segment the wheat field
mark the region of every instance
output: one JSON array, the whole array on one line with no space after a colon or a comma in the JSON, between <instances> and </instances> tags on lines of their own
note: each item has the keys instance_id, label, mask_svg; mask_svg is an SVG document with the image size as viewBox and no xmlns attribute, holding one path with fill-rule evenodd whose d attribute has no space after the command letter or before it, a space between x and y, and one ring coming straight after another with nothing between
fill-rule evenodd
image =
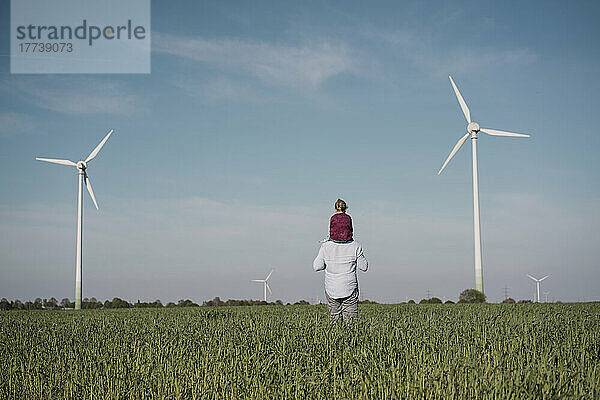
<instances>
[{"instance_id":1,"label":"wheat field","mask_svg":"<svg viewBox=\"0 0 600 400\"><path fill-rule=\"evenodd\" d=\"M600 304L542 304L502 305L484 304L480 305L361 305L359 320L351 325L331 325L325 306L280 306L62 311L9 311L0 313L0 399L421 399L503 399L600 398Z\"/></svg>"}]
</instances>

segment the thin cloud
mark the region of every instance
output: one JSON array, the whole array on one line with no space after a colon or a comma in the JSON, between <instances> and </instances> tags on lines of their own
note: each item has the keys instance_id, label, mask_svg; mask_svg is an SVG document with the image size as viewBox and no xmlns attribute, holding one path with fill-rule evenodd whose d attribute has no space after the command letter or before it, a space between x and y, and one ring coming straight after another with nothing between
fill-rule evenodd
<instances>
[{"instance_id":1,"label":"thin cloud","mask_svg":"<svg viewBox=\"0 0 600 400\"><path fill-rule=\"evenodd\" d=\"M270 86L298 89L317 89L325 80L340 74L354 71L356 67L354 59L349 48L343 44L337 44L323 41L313 44L298 46L275 44L238 39L207 39L200 37L191 38L156 32L153 36L153 50L159 53L182 57L235 73L242 72Z\"/></svg>"},{"instance_id":2,"label":"thin cloud","mask_svg":"<svg viewBox=\"0 0 600 400\"><path fill-rule=\"evenodd\" d=\"M191 97L200 97L208 102L213 103L225 102L262 104L275 101L277 97L265 94L253 85L233 80L224 76L220 76L203 80L193 77L185 75L175 75L169 80L173 85Z\"/></svg>"},{"instance_id":3,"label":"thin cloud","mask_svg":"<svg viewBox=\"0 0 600 400\"><path fill-rule=\"evenodd\" d=\"M373 31L367 31L367 35L376 38L398 50L403 56L414 65L434 76L444 76L450 73L462 74L492 66L515 67L530 65L537 61L538 55L528 48L505 49L487 48L468 48L460 45L449 47L439 43L435 46L435 39L426 40L409 31L395 31L391 32Z\"/></svg>"},{"instance_id":4,"label":"thin cloud","mask_svg":"<svg viewBox=\"0 0 600 400\"><path fill-rule=\"evenodd\" d=\"M145 111L146 107L142 99L138 96L128 92L124 86L116 82L107 81L94 78L90 79L72 79L58 78L54 79L20 79L8 81L5 86L10 93L35 106L55 112L71 115L102 114L125 115L137 114Z\"/></svg>"}]
</instances>

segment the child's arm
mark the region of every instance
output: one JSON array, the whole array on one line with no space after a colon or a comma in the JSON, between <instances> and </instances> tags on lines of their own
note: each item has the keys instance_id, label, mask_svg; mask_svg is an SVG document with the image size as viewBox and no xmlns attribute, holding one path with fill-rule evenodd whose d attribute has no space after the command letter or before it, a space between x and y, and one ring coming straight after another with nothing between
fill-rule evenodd
<instances>
[{"instance_id":1,"label":"child's arm","mask_svg":"<svg viewBox=\"0 0 600 400\"><path fill-rule=\"evenodd\" d=\"M313 268L315 272L317 272L325 269L326 266L325 261L324 254L323 245L319 248L319 252L313 263Z\"/></svg>"}]
</instances>

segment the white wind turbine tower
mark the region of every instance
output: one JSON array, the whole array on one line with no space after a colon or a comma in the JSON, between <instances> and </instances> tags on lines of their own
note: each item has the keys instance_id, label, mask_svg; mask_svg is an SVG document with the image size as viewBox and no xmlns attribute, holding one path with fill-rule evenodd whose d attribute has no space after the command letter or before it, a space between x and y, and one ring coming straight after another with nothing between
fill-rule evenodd
<instances>
[{"instance_id":1,"label":"white wind turbine tower","mask_svg":"<svg viewBox=\"0 0 600 400\"><path fill-rule=\"evenodd\" d=\"M540 282L549 277L549 275L547 275L540 279L537 279L532 276L528 274L527 275L528 277L536 282L537 294L537 302L540 303Z\"/></svg>"},{"instance_id":2,"label":"white wind turbine tower","mask_svg":"<svg viewBox=\"0 0 600 400\"><path fill-rule=\"evenodd\" d=\"M268 284L268 280L273 272L275 270L271 270L271 271L264 280L250 280L253 282L260 282L264 283L264 301L267 302L267 288L269 292L272 296L272 292Z\"/></svg>"},{"instance_id":3,"label":"white wind turbine tower","mask_svg":"<svg viewBox=\"0 0 600 400\"><path fill-rule=\"evenodd\" d=\"M471 120L470 111L453 80L451 76L449 78L461 108L468 124L466 128L467 132L464 136L459 139L439 171L438 176L442 172L452 158L458 151L467 139L471 137L472 149L473 198L474 218L474 251L475 273L475 289L483 293L482 249L481 246L481 235L479 205L479 189L478 178L477 155L477 142L479 132L483 132L490 135L497 136L522 137L529 137L531 135L503 131L485 128L481 128L477 122Z\"/></svg>"},{"instance_id":4,"label":"white wind turbine tower","mask_svg":"<svg viewBox=\"0 0 600 400\"><path fill-rule=\"evenodd\" d=\"M113 132L112 128L104 138L89 155L85 160L81 160L76 163L72 161L63 159L53 159L36 157L35 160L76 167L78 171L78 194L77 217L77 233L76 256L75 300L75 310L81 309L82 287L82 251L83 217L83 184L85 183L90 196L97 210L99 208L95 198L89 178L86 171L87 165L99 152Z\"/></svg>"}]
</instances>

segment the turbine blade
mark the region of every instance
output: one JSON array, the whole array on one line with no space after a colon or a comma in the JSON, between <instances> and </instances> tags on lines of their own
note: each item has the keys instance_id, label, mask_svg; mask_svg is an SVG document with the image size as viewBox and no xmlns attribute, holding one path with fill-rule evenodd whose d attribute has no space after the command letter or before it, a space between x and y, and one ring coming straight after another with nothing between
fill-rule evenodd
<instances>
[{"instance_id":1,"label":"turbine blade","mask_svg":"<svg viewBox=\"0 0 600 400\"><path fill-rule=\"evenodd\" d=\"M274 270L273 268L272 270L265 279L266 282L270 277Z\"/></svg>"},{"instance_id":2,"label":"turbine blade","mask_svg":"<svg viewBox=\"0 0 600 400\"><path fill-rule=\"evenodd\" d=\"M497 130L486 128L480 128L480 131L484 132L490 135L498 136L519 137L531 137L530 135L510 132Z\"/></svg>"},{"instance_id":3,"label":"turbine blade","mask_svg":"<svg viewBox=\"0 0 600 400\"><path fill-rule=\"evenodd\" d=\"M549 277L549 275L547 275L545 276L539 280L540 282Z\"/></svg>"},{"instance_id":4,"label":"turbine blade","mask_svg":"<svg viewBox=\"0 0 600 400\"><path fill-rule=\"evenodd\" d=\"M58 164L70 166L75 166L76 168L77 164L74 162L69 160L61 159L53 159L36 157L36 160L41 161Z\"/></svg>"},{"instance_id":5,"label":"turbine blade","mask_svg":"<svg viewBox=\"0 0 600 400\"><path fill-rule=\"evenodd\" d=\"M264 280L251 280L251 282L264 282Z\"/></svg>"},{"instance_id":6,"label":"turbine blade","mask_svg":"<svg viewBox=\"0 0 600 400\"><path fill-rule=\"evenodd\" d=\"M101 142L98 145L90 154L86 159L85 161L86 163L90 161L97 155L100 150L104 145L114 130L112 129L111 129Z\"/></svg>"},{"instance_id":7,"label":"turbine blade","mask_svg":"<svg viewBox=\"0 0 600 400\"><path fill-rule=\"evenodd\" d=\"M267 282L265 282L266 287L271 295L272 295L272 292Z\"/></svg>"},{"instance_id":8,"label":"turbine blade","mask_svg":"<svg viewBox=\"0 0 600 400\"><path fill-rule=\"evenodd\" d=\"M455 93L461 108L463 112L468 123L470 123L471 122L470 111L465 102L463 98L453 80L451 76L449 76L449 78L453 87Z\"/></svg>"},{"instance_id":9,"label":"turbine blade","mask_svg":"<svg viewBox=\"0 0 600 400\"><path fill-rule=\"evenodd\" d=\"M538 280L532 276L528 274L527 275L528 277L533 280L537 282Z\"/></svg>"},{"instance_id":10,"label":"turbine blade","mask_svg":"<svg viewBox=\"0 0 600 400\"><path fill-rule=\"evenodd\" d=\"M87 189L90 195L97 210L99 209L98 205L93 192L92 188L91 183L86 173L84 176L84 177Z\"/></svg>"},{"instance_id":11,"label":"turbine blade","mask_svg":"<svg viewBox=\"0 0 600 400\"><path fill-rule=\"evenodd\" d=\"M438 174L439 176L449 162L456 153L459 150L466 140L470 135L471 134L467 133L457 142L450 154L439 171Z\"/></svg>"}]
</instances>

